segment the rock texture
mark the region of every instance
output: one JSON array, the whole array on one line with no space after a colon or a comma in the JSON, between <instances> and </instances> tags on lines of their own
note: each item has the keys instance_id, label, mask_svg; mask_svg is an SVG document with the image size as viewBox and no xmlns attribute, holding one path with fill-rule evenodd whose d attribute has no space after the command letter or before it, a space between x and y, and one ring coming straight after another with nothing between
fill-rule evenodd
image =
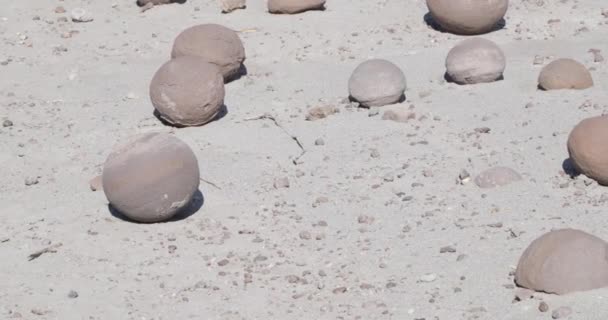
<instances>
[{"instance_id":1,"label":"rock texture","mask_svg":"<svg viewBox=\"0 0 608 320\"><path fill-rule=\"evenodd\" d=\"M450 79L459 84L471 84L492 82L501 78L506 66L506 59L504 54L500 48L493 42L489 40L481 38L471 38L462 41L450 50L446 59L446 71Z\"/></svg>"},{"instance_id":2,"label":"rock texture","mask_svg":"<svg viewBox=\"0 0 608 320\"><path fill-rule=\"evenodd\" d=\"M171 57L174 58L182 56L197 56L202 58L209 62L218 66L226 81L230 81L239 75L241 71L242 65L246 58L244 46L241 40L236 32L226 27L216 24L201 24L186 29L177 36L174 42Z\"/></svg>"},{"instance_id":3,"label":"rock texture","mask_svg":"<svg viewBox=\"0 0 608 320\"><path fill-rule=\"evenodd\" d=\"M483 34L491 31L495 29L508 10L509 0L427 0L427 6L433 19L440 27L449 32L466 35Z\"/></svg>"},{"instance_id":4,"label":"rock texture","mask_svg":"<svg viewBox=\"0 0 608 320\"><path fill-rule=\"evenodd\" d=\"M268 11L271 13L294 14L299 13L310 10L318 10L323 9L326 1L324 0L268 0Z\"/></svg>"},{"instance_id":5,"label":"rock texture","mask_svg":"<svg viewBox=\"0 0 608 320\"><path fill-rule=\"evenodd\" d=\"M572 59L558 59L548 64L541 70L538 81L539 87L545 90L574 89L586 89L592 87L594 84L593 79L588 69L580 63Z\"/></svg>"},{"instance_id":6,"label":"rock texture","mask_svg":"<svg viewBox=\"0 0 608 320\"><path fill-rule=\"evenodd\" d=\"M353 72L348 83L350 96L364 107L374 107L397 103L403 97L406 86L406 79L400 68L391 62L383 59L372 59L361 63Z\"/></svg>"},{"instance_id":7,"label":"rock texture","mask_svg":"<svg viewBox=\"0 0 608 320\"><path fill-rule=\"evenodd\" d=\"M608 243L599 238L579 230L569 229L562 229L547 233L532 242L520 258L515 275L515 281L518 285L529 289L548 293L565 294L577 291L583 291L601 288L608 286Z\"/></svg>"},{"instance_id":8,"label":"rock texture","mask_svg":"<svg viewBox=\"0 0 608 320\"><path fill-rule=\"evenodd\" d=\"M182 56L165 63L155 74L150 84L150 95L152 103L161 118L172 125L179 126L197 126L205 124L214 119L221 109L223 105L225 93L223 78L218 68L214 65L199 57L193 56Z\"/></svg>"},{"instance_id":9,"label":"rock texture","mask_svg":"<svg viewBox=\"0 0 608 320\"><path fill-rule=\"evenodd\" d=\"M608 116L599 116L585 119L575 126L569 135L567 143L567 148L573 165L579 172L585 175L603 185L608 185L608 143Z\"/></svg>"},{"instance_id":10,"label":"rock texture","mask_svg":"<svg viewBox=\"0 0 608 320\"><path fill-rule=\"evenodd\" d=\"M199 169L197 160L193 152L187 144L172 135L161 133L146 133L132 137L125 142L119 144L113 148L104 165L102 178L103 190L110 204L118 211L134 221L148 223L164 221L171 218L179 211L189 204L199 185Z\"/></svg>"}]
</instances>

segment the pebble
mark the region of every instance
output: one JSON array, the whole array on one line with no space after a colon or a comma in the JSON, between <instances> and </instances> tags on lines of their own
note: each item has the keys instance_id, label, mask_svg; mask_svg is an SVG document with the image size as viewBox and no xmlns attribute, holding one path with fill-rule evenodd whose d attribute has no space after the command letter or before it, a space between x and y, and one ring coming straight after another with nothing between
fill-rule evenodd
<instances>
[{"instance_id":1,"label":"pebble","mask_svg":"<svg viewBox=\"0 0 608 320\"><path fill-rule=\"evenodd\" d=\"M557 319L564 318L572 314L572 309L569 307L563 306L556 309L552 312L552 319Z\"/></svg>"},{"instance_id":2,"label":"pebble","mask_svg":"<svg viewBox=\"0 0 608 320\"><path fill-rule=\"evenodd\" d=\"M320 146L325 145L325 143L323 139L321 138L319 138L315 140L315 145Z\"/></svg>"},{"instance_id":3,"label":"pebble","mask_svg":"<svg viewBox=\"0 0 608 320\"><path fill-rule=\"evenodd\" d=\"M224 13L229 13L238 9L242 9L246 8L246 0L220 0L221 12Z\"/></svg>"},{"instance_id":4,"label":"pebble","mask_svg":"<svg viewBox=\"0 0 608 320\"><path fill-rule=\"evenodd\" d=\"M8 120L4 120L2 125L4 126L2 127L9 127L13 126L13 122L12 121L7 119Z\"/></svg>"},{"instance_id":5,"label":"pebble","mask_svg":"<svg viewBox=\"0 0 608 320\"><path fill-rule=\"evenodd\" d=\"M340 112L339 108L332 106L319 106L317 107L309 108L307 116L306 114L306 120L310 121L314 121L318 120L323 119L329 116Z\"/></svg>"},{"instance_id":6,"label":"pebble","mask_svg":"<svg viewBox=\"0 0 608 320\"><path fill-rule=\"evenodd\" d=\"M284 178L278 178L274 180L274 188L279 189L285 188L289 188L290 186L289 179L286 177L282 177Z\"/></svg>"},{"instance_id":7,"label":"pebble","mask_svg":"<svg viewBox=\"0 0 608 320\"><path fill-rule=\"evenodd\" d=\"M545 313L543 312L547 312L549 309L549 307L547 303L543 301L541 301L538 308L539 311Z\"/></svg>"},{"instance_id":8,"label":"pebble","mask_svg":"<svg viewBox=\"0 0 608 320\"><path fill-rule=\"evenodd\" d=\"M71 11L71 18L73 22L82 22L82 23L86 22L90 22L94 20L92 16L84 9L80 8L76 8Z\"/></svg>"},{"instance_id":9,"label":"pebble","mask_svg":"<svg viewBox=\"0 0 608 320\"><path fill-rule=\"evenodd\" d=\"M25 185L28 186L35 185L39 183L39 178L37 177L31 176L33 177L27 177L25 180Z\"/></svg>"},{"instance_id":10,"label":"pebble","mask_svg":"<svg viewBox=\"0 0 608 320\"><path fill-rule=\"evenodd\" d=\"M370 156L373 158L379 158L380 156L380 154L378 150L376 149L372 149L370 152Z\"/></svg>"},{"instance_id":11,"label":"pebble","mask_svg":"<svg viewBox=\"0 0 608 320\"><path fill-rule=\"evenodd\" d=\"M452 253L456 252L456 248L455 248L451 246L447 246L440 248L440 253Z\"/></svg>"},{"instance_id":12,"label":"pebble","mask_svg":"<svg viewBox=\"0 0 608 320\"><path fill-rule=\"evenodd\" d=\"M382 120L388 120L396 122L405 123L409 121L410 120L415 119L416 115L415 114L404 109L392 109L384 112L383 117L382 115Z\"/></svg>"},{"instance_id":13,"label":"pebble","mask_svg":"<svg viewBox=\"0 0 608 320\"><path fill-rule=\"evenodd\" d=\"M379 113L379 112L378 108L372 108L369 110L368 117L373 117L378 115Z\"/></svg>"},{"instance_id":14,"label":"pebble","mask_svg":"<svg viewBox=\"0 0 608 320\"><path fill-rule=\"evenodd\" d=\"M419 280L421 282L428 283L433 282L437 279L437 275L433 273L429 273L431 274L427 274L420 277Z\"/></svg>"},{"instance_id":15,"label":"pebble","mask_svg":"<svg viewBox=\"0 0 608 320\"><path fill-rule=\"evenodd\" d=\"M68 294L68 297L72 299L77 298L79 295L76 291L72 290L70 290Z\"/></svg>"},{"instance_id":16,"label":"pebble","mask_svg":"<svg viewBox=\"0 0 608 320\"><path fill-rule=\"evenodd\" d=\"M103 176L99 175L90 180L89 182L90 190L96 192L94 191L102 190L102 177Z\"/></svg>"}]
</instances>

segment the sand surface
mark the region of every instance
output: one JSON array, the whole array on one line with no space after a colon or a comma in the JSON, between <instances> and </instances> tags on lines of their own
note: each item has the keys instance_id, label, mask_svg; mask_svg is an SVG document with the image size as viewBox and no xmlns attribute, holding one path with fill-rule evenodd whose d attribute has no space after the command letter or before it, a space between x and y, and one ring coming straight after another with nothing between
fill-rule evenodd
<instances>
[{"instance_id":1,"label":"sand surface","mask_svg":"<svg viewBox=\"0 0 608 320\"><path fill-rule=\"evenodd\" d=\"M3 0L0 9L0 122L9 119L14 125L0 129L0 319L248 319L550 319L552 310L565 305L573 310L569 319L607 319L608 289L560 296L538 294L532 299L515 303L512 273L523 250L535 238L554 228L574 227L608 240L607 190L584 177L570 178L563 170L568 132L582 119L607 112L607 62L595 62L590 48L608 53L608 18L601 13L606 4L603 0L512 0L504 28L484 36L502 46L508 61L503 81L463 87L444 81L444 59L450 48L464 37L436 31L423 22L427 9L423 0L328 0L327 9L290 16L267 14L264 0L249 0L248 9L222 15L215 0L191 0L186 3L158 6L141 14L134 1ZM189 144L199 159L202 178L200 196L189 212L176 221L150 225L130 223L110 213L104 193L89 190L88 180L99 174L112 145L131 135L149 131L171 132ZM173 38L187 26L214 22L237 30L246 47L248 75L226 85L226 116L203 127L179 129L164 126L153 116L147 88L152 75L169 57ZM406 102L372 111L347 103L347 81L354 67L368 58L386 58L404 69L408 84ZM559 57L575 58L591 69L596 86L584 91L541 92L535 86L542 66ZM495 165L510 166L522 175L524 180L504 187L481 190L473 182L457 183L462 169L474 176ZM341 112L319 121L305 121L308 107L335 106ZM402 108L416 114L406 123L382 120L385 110ZM84 8L95 20L74 24L69 18L73 8ZM54 250L28 261L29 254L54 245ZM268 113L285 131L270 120L245 121ZM290 135L297 137L307 152L293 164L301 151ZM275 188L275 180L289 179L289 188ZM549 313L537 311L541 299L549 305ZM450 245L455 252L439 252ZM68 12L55 13L59 5Z\"/></svg>"}]
</instances>

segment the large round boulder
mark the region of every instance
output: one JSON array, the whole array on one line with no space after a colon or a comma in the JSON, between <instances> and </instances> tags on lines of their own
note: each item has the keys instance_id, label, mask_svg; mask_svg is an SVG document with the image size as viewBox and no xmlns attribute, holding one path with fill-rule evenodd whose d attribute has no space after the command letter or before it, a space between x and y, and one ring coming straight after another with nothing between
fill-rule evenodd
<instances>
[{"instance_id":1,"label":"large round boulder","mask_svg":"<svg viewBox=\"0 0 608 320\"><path fill-rule=\"evenodd\" d=\"M508 8L509 0L427 0L427 6L434 21L442 28L446 31L457 34L468 35L473 35L486 33L494 30L506 13Z\"/></svg>"},{"instance_id":2,"label":"large round boulder","mask_svg":"<svg viewBox=\"0 0 608 320\"><path fill-rule=\"evenodd\" d=\"M228 81L238 76L245 58L245 50L241 40L236 32L226 27L216 24L201 24L186 29L179 34L174 41L171 57L176 58L182 56L197 56L203 58L208 62L218 66L226 81Z\"/></svg>"},{"instance_id":3,"label":"large round boulder","mask_svg":"<svg viewBox=\"0 0 608 320\"><path fill-rule=\"evenodd\" d=\"M579 230L569 229L562 229L547 233L533 241L524 252L520 259L516 270L515 281L519 286L536 291L557 294L565 294L578 291L584 291L601 288L608 287L608 243L599 238Z\"/></svg>"},{"instance_id":4,"label":"large round boulder","mask_svg":"<svg viewBox=\"0 0 608 320\"><path fill-rule=\"evenodd\" d=\"M585 119L575 126L568 136L567 147L570 157L571 162L577 171L596 181L602 185L608 185L608 116L598 116Z\"/></svg>"},{"instance_id":5,"label":"large round boulder","mask_svg":"<svg viewBox=\"0 0 608 320\"><path fill-rule=\"evenodd\" d=\"M134 136L114 147L104 164L102 176L102 182L103 190L111 206L127 217L138 222L150 223L168 220L190 203L199 186L199 166L195 155L188 145L179 139L171 135L162 133L146 133Z\"/></svg>"},{"instance_id":6,"label":"large round boulder","mask_svg":"<svg viewBox=\"0 0 608 320\"><path fill-rule=\"evenodd\" d=\"M506 67L506 59L504 54L500 48L492 41L478 37L463 40L450 50L446 59L446 72L450 79L459 84L467 84L486 83L495 81L501 78Z\"/></svg>"},{"instance_id":7,"label":"large round boulder","mask_svg":"<svg viewBox=\"0 0 608 320\"><path fill-rule=\"evenodd\" d=\"M217 66L209 63L205 59L195 56L180 56L165 63L155 74L150 84L150 96L153 105L161 119L175 126L197 126L205 124L213 120L223 107L225 92L223 78Z\"/></svg>"},{"instance_id":8,"label":"large round boulder","mask_svg":"<svg viewBox=\"0 0 608 320\"><path fill-rule=\"evenodd\" d=\"M588 69L580 63L572 59L563 58L565 59L558 59L548 64L541 70L538 81L540 88L546 90L573 89L578 89L578 90L590 88L594 85L593 79Z\"/></svg>"},{"instance_id":9,"label":"large round boulder","mask_svg":"<svg viewBox=\"0 0 608 320\"><path fill-rule=\"evenodd\" d=\"M400 101L404 95L406 87L406 80L405 76L400 68L391 62L383 59L372 59L364 62L355 68L349 80L348 84L350 97L365 107L377 107L396 103Z\"/></svg>"}]
</instances>

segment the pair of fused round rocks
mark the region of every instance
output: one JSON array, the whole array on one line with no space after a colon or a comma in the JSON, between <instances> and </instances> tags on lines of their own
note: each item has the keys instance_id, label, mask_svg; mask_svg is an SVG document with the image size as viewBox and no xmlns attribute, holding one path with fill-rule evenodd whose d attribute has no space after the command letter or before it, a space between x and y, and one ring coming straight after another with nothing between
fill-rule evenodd
<instances>
[{"instance_id":1,"label":"pair of fused round rocks","mask_svg":"<svg viewBox=\"0 0 608 320\"><path fill-rule=\"evenodd\" d=\"M161 119L174 126L199 126L209 122L215 118L223 106L225 94L224 83L230 80L238 75L245 59L245 52L241 41L236 32L220 25L212 24L205 24L189 28L180 33L175 40L171 55L172 59L164 64L155 74L150 84L150 95L152 103Z\"/></svg>"},{"instance_id":2,"label":"pair of fused round rocks","mask_svg":"<svg viewBox=\"0 0 608 320\"><path fill-rule=\"evenodd\" d=\"M177 213L187 207L198 189L200 176L198 162L194 153L186 143L172 135L161 133L146 133L131 137L127 141L117 144L112 150L104 164L102 178L103 190L112 207L133 221L148 223L164 221L170 219Z\"/></svg>"}]
</instances>

